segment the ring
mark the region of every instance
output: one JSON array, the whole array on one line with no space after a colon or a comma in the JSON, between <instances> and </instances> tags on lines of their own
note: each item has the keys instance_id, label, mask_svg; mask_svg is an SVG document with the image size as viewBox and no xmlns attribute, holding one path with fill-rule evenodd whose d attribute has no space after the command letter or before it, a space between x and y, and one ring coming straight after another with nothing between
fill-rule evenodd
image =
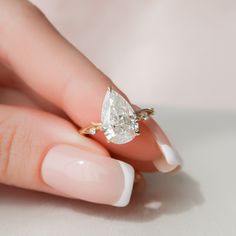
<instances>
[{"instance_id":1,"label":"ring","mask_svg":"<svg viewBox=\"0 0 236 236\"><path fill-rule=\"evenodd\" d=\"M103 132L108 142L119 144L123 144L127 143L131 141L138 135L140 135L139 124L140 120L147 120L150 116L154 114L154 109L152 108L141 109L137 111L135 111L127 100L121 95L110 87L108 87L107 91L102 104L101 121L100 123L93 122L86 127L79 130L79 134L91 135L95 135L99 131Z\"/></svg>"}]
</instances>

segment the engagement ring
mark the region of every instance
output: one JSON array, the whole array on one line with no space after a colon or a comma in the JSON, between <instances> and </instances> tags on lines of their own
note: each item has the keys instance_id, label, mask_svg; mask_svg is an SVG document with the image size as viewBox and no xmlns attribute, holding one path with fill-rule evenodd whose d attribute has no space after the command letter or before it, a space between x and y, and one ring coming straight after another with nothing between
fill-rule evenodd
<instances>
[{"instance_id":1,"label":"engagement ring","mask_svg":"<svg viewBox=\"0 0 236 236\"><path fill-rule=\"evenodd\" d=\"M108 142L119 144L123 144L127 143L131 141L138 135L140 135L139 124L140 120L147 120L154 113L154 109L152 108L141 109L137 111L135 111L127 100L117 92L110 87L108 87L103 103L102 107L101 116L101 122L97 123L93 122L88 126L79 130L79 134L95 135L99 131L103 132Z\"/></svg>"}]
</instances>

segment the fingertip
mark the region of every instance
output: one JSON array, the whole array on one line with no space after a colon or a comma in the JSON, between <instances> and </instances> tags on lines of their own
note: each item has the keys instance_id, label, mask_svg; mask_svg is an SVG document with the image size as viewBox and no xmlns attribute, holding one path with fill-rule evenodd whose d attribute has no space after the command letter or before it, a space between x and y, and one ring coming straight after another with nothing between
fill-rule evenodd
<instances>
[{"instance_id":1,"label":"fingertip","mask_svg":"<svg viewBox=\"0 0 236 236\"><path fill-rule=\"evenodd\" d=\"M51 148L46 155L42 165L42 176L45 183L60 193L74 198L96 203L111 205L119 207L124 207L129 203L133 187L134 179L134 171L133 167L126 163L110 158L104 158L104 156L84 149L78 146L77 147L69 145L58 145Z\"/></svg>"},{"instance_id":2,"label":"fingertip","mask_svg":"<svg viewBox=\"0 0 236 236\"><path fill-rule=\"evenodd\" d=\"M127 206L130 201L131 195L133 189L134 179L134 170L132 166L122 161L118 161L121 167L124 177L124 186L123 191L119 199L119 200L113 205L119 207L123 207Z\"/></svg>"}]
</instances>

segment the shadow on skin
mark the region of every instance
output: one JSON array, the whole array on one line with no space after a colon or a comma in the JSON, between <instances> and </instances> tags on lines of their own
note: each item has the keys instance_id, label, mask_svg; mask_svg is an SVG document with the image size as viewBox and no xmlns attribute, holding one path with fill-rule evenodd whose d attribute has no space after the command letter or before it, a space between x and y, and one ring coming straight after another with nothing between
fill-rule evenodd
<instances>
[{"instance_id":1,"label":"shadow on skin","mask_svg":"<svg viewBox=\"0 0 236 236\"><path fill-rule=\"evenodd\" d=\"M23 190L4 186L0 186L0 202L6 206L4 207L15 205L25 206L27 208L39 206L45 206L50 205L50 208L55 207L55 211L62 208L69 208L79 214L85 214L101 218L108 218L120 221L129 221L140 222L140 223L152 220L163 215L174 214L180 214L187 211L196 206L201 205L204 201L203 197L201 193L199 184L191 177L184 172L180 172L176 176L156 174L146 174L146 182L141 182L135 186L133 196L130 205L124 208L118 208L102 205L94 204L76 200L70 200L59 197L51 196L46 194Z\"/></svg>"}]
</instances>

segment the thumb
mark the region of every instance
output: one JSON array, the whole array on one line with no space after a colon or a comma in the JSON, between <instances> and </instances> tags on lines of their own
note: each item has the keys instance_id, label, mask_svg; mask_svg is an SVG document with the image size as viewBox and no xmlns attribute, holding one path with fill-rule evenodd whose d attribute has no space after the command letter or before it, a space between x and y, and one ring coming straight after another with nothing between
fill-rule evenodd
<instances>
[{"instance_id":1,"label":"thumb","mask_svg":"<svg viewBox=\"0 0 236 236\"><path fill-rule=\"evenodd\" d=\"M103 204L114 205L119 207L127 205L129 202L134 180L134 171L131 166L123 162L110 158L108 153L101 145L90 139L79 135L75 127L71 125L68 121L48 113L23 108L0 105L0 183L54 194Z\"/></svg>"}]
</instances>

